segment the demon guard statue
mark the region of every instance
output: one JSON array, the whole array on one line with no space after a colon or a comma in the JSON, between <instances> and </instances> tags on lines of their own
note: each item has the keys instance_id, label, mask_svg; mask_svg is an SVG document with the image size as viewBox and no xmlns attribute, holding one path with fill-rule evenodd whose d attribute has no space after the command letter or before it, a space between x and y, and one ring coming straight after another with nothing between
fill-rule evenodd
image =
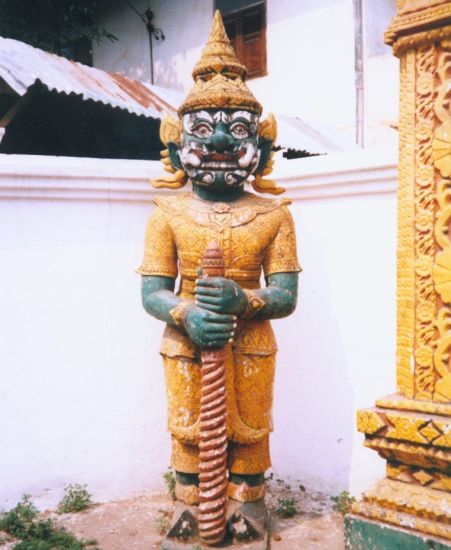
<instances>
[{"instance_id":1,"label":"demon guard statue","mask_svg":"<svg viewBox=\"0 0 451 550\"><path fill-rule=\"evenodd\" d=\"M276 344L269 320L286 316L293 312L297 297L298 264L293 222L285 199L268 199L244 190L244 184L249 181L256 192L277 195L285 191L263 177L272 171L271 151L276 135L276 122L271 114L265 121L258 121L262 109L245 84L246 69L237 59L217 10L211 34L193 74L195 84L179 110L180 121L166 117L162 122L160 136L167 148L162 153L162 160L170 176L152 182L154 187L176 189L191 181L192 192L159 197L147 225L144 259L139 271L142 276L142 299L146 312L167 323L161 348L167 386L168 428L172 436L172 466L176 473L176 496L180 504L162 548L191 548L195 545L223 545L245 542L253 548L267 548L267 532L264 502L264 473L270 466L269 444ZM260 284L262 267L266 283L263 289ZM174 289L178 273L181 281L175 294Z\"/></svg>"}]
</instances>

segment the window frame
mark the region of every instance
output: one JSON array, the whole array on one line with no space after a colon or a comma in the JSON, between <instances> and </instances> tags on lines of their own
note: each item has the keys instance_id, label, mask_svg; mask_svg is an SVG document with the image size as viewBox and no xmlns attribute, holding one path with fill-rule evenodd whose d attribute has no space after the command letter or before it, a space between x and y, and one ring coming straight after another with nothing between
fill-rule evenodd
<instances>
[{"instance_id":1,"label":"window frame","mask_svg":"<svg viewBox=\"0 0 451 550\"><path fill-rule=\"evenodd\" d=\"M222 15L225 27L227 32L227 27L233 24L235 29L235 35L230 39L234 48L238 59L245 65L244 57L246 45L245 37L254 35L258 35L257 40L262 41L259 48L260 60L258 69L248 73L247 79L261 78L268 75L267 66L267 36L266 31L267 27L266 0L259 0L243 8L237 9ZM245 15L257 8L259 6L261 10L260 15L260 30L254 33L250 33L246 35L243 34L244 21ZM249 72L249 66L246 67Z\"/></svg>"}]
</instances>

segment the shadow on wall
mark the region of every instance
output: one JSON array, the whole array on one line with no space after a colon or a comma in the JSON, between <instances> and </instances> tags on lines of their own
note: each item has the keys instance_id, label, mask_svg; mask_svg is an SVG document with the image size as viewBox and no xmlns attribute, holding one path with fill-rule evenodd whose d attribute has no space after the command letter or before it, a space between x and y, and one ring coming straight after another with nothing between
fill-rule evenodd
<instances>
[{"instance_id":1,"label":"shadow on wall","mask_svg":"<svg viewBox=\"0 0 451 550\"><path fill-rule=\"evenodd\" d=\"M188 56L186 52L180 52L177 56L177 64L173 63L155 62L154 69L154 78L155 84L174 90L178 92L183 92L184 88L177 65L185 65Z\"/></svg>"},{"instance_id":2,"label":"shadow on wall","mask_svg":"<svg viewBox=\"0 0 451 550\"><path fill-rule=\"evenodd\" d=\"M137 63L139 64L134 63L130 66L129 70L125 71L122 68L117 71L132 79L138 80L142 82L150 82L150 73L149 64L146 62ZM127 59L126 48L123 47L124 53L123 57ZM110 72L115 72L114 70Z\"/></svg>"}]
</instances>

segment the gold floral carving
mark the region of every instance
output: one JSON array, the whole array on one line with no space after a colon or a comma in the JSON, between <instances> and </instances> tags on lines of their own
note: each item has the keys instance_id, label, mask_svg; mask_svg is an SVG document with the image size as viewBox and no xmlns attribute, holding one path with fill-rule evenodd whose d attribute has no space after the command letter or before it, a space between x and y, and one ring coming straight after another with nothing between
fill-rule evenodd
<instances>
[{"instance_id":1,"label":"gold floral carving","mask_svg":"<svg viewBox=\"0 0 451 550\"><path fill-rule=\"evenodd\" d=\"M400 527L413 529L422 533L439 537L443 539L451 539L451 527L439 521L434 521L429 518L418 517L417 515L402 512L395 509L387 508L378 504L362 501L353 505L352 510L354 513L362 515L374 520L392 524Z\"/></svg>"},{"instance_id":2,"label":"gold floral carving","mask_svg":"<svg viewBox=\"0 0 451 550\"><path fill-rule=\"evenodd\" d=\"M385 42L393 46L393 51L394 55L400 56L410 49L422 47L435 41L444 38L450 30L449 23L449 19L451 15L451 6L448 0L406 0L398 3L398 14L392 21L385 34Z\"/></svg>"},{"instance_id":3,"label":"gold floral carving","mask_svg":"<svg viewBox=\"0 0 451 550\"><path fill-rule=\"evenodd\" d=\"M396 461L425 468L435 468L445 472L449 470L451 463L451 452L440 448L418 444L402 442L397 440L391 440L381 437L367 437L364 444L368 448L375 450L383 458L389 460L396 460Z\"/></svg>"},{"instance_id":4,"label":"gold floral carving","mask_svg":"<svg viewBox=\"0 0 451 550\"><path fill-rule=\"evenodd\" d=\"M382 506L413 514L417 516L438 520L446 518L447 523L451 523L451 495L443 494L443 492L436 492L430 489L416 486L388 479L384 479L362 496L364 501L378 504Z\"/></svg>"},{"instance_id":5,"label":"gold floral carving","mask_svg":"<svg viewBox=\"0 0 451 550\"><path fill-rule=\"evenodd\" d=\"M277 186L274 180L265 179L264 177L272 173L274 164L274 151L271 151L267 162L262 171L255 174L252 186L254 190L260 193L267 193L277 195L283 193L285 189ZM267 118L259 123L259 137L273 142L274 143L277 137L277 123L273 114L269 113Z\"/></svg>"},{"instance_id":6,"label":"gold floral carving","mask_svg":"<svg viewBox=\"0 0 451 550\"><path fill-rule=\"evenodd\" d=\"M160 129L160 139L166 146L170 141L178 143L181 141L182 127L180 120L174 118L167 114L163 118L161 122Z\"/></svg>"},{"instance_id":7,"label":"gold floral carving","mask_svg":"<svg viewBox=\"0 0 451 550\"><path fill-rule=\"evenodd\" d=\"M435 167L441 177L438 182L436 195L437 209L437 217L435 229L435 237L439 248L435 260L433 275L435 290L439 295L441 304L437 317L437 325L439 336L437 346L434 355L434 363L437 375L433 398L437 401L449 402L451 398L451 376L450 363L451 341L451 242L449 234L451 218L451 195L450 182L451 170L450 139L451 118L450 107L451 93L449 87L451 67L451 45L449 40L441 43L439 51L436 74L439 82L434 107L439 124L436 129L432 145L432 156Z\"/></svg>"},{"instance_id":8,"label":"gold floral carving","mask_svg":"<svg viewBox=\"0 0 451 550\"><path fill-rule=\"evenodd\" d=\"M414 251L412 244L414 240L414 219L415 211L413 197L415 176L414 167L415 157L414 150L411 143L414 138L415 118L415 52L408 52L401 60L401 82L402 100L400 104L400 142L398 206L398 229L397 288L397 384L399 392L407 397L413 397L413 377L411 361L414 343L414 306L415 300Z\"/></svg>"},{"instance_id":9,"label":"gold floral carving","mask_svg":"<svg viewBox=\"0 0 451 550\"><path fill-rule=\"evenodd\" d=\"M414 49L414 48L423 47L435 41L439 41L451 37L451 26L441 28L426 31L412 35L402 36L396 40L396 41L393 45L393 51L396 56L400 57L407 52ZM386 34L386 42L391 43L388 36Z\"/></svg>"},{"instance_id":10,"label":"gold floral carving","mask_svg":"<svg viewBox=\"0 0 451 550\"><path fill-rule=\"evenodd\" d=\"M432 156L436 167L444 178L451 178L451 118L447 120L445 120L437 130L432 144Z\"/></svg>"},{"instance_id":11,"label":"gold floral carving","mask_svg":"<svg viewBox=\"0 0 451 550\"><path fill-rule=\"evenodd\" d=\"M176 189L180 188L184 186L188 180L187 175L184 170L180 169L176 170L173 166L170 158L168 149L161 150L161 160L164 166L164 170L170 173L170 176L155 178L157 179L150 180L151 185L155 188L165 188Z\"/></svg>"},{"instance_id":12,"label":"gold floral carving","mask_svg":"<svg viewBox=\"0 0 451 550\"><path fill-rule=\"evenodd\" d=\"M430 487L430 488L450 492L451 490L451 477L445 473L439 470L422 468L420 467L404 464L389 462L387 465L387 477L394 480Z\"/></svg>"},{"instance_id":13,"label":"gold floral carving","mask_svg":"<svg viewBox=\"0 0 451 550\"><path fill-rule=\"evenodd\" d=\"M436 535L451 540L451 496L443 491L433 489L415 484L406 483L389 479L384 479L364 494L361 502L356 503L353 507L353 512L404 527L409 527L425 533Z\"/></svg>"},{"instance_id":14,"label":"gold floral carving","mask_svg":"<svg viewBox=\"0 0 451 550\"><path fill-rule=\"evenodd\" d=\"M415 398L420 399L432 399L435 380L435 374L433 357L436 345L437 333L432 323L436 315L436 296L433 283L433 264L435 252L434 229L435 202L434 197L435 188L434 167L431 151L431 146L434 135L435 116L434 109L435 89L433 77L436 65L436 47L432 44L418 49L416 56L416 96L415 155L416 183L414 196L415 204L415 234L414 238L415 258L415 300L416 304L414 357L415 361Z\"/></svg>"},{"instance_id":15,"label":"gold floral carving","mask_svg":"<svg viewBox=\"0 0 451 550\"><path fill-rule=\"evenodd\" d=\"M384 419L378 415L375 411L371 410L359 410L357 413L357 427L358 431L362 432L368 435L375 435L380 431L386 428L386 423Z\"/></svg>"},{"instance_id":16,"label":"gold floral carving","mask_svg":"<svg viewBox=\"0 0 451 550\"><path fill-rule=\"evenodd\" d=\"M443 403L439 403L431 401L422 401L406 398L398 394L387 396L376 400L376 406L380 408L403 410L415 412L420 412L446 416L451 416L451 404Z\"/></svg>"},{"instance_id":17,"label":"gold floral carving","mask_svg":"<svg viewBox=\"0 0 451 550\"><path fill-rule=\"evenodd\" d=\"M435 2L428 0L410 0L405 3L405 7L399 13L392 22L388 32L393 33L406 33L414 29L421 30L430 25L435 25L447 17L451 16L451 7L448 0L435 0ZM414 33L419 35L419 32Z\"/></svg>"},{"instance_id":18,"label":"gold floral carving","mask_svg":"<svg viewBox=\"0 0 451 550\"><path fill-rule=\"evenodd\" d=\"M388 439L393 439L428 445L431 444L438 447L451 448L451 421L446 417L407 412L408 411L385 411L381 409L361 410L357 412L357 427L359 431L363 432L369 436L377 435L382 436Z\"/></svg>"},{"instance_id":19,"label":"gold floral carving","mask_svg":"<svg viewBox=\"0 0 451 550\"><path fill-rule=\"evenodd\" d=\"M262 120L259 124L259 136L263 138L275 142L277 135L277 123L275 118L273 114L269 113L266 119Z\"/></svg>"},{"instance_id":20,"label":"gold floral carving","mask_svg":"<svg viewBox=\"0 0 451 550\"><path fill-rule=\"evenodd\" d=\"M399 15L411 13L417 14L419 12L417 16L421 16L421 10L425 10L432 7L441 5L445 4L450 0L398 0L398 11Z\"/></svg>"}]
</instances>

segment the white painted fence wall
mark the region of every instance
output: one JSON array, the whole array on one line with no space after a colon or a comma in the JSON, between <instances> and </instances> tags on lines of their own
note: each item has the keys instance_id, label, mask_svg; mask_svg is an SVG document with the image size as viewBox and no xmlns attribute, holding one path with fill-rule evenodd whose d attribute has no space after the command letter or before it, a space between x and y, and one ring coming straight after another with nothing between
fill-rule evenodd
<instances>
[{"instance_id":1,"label":"white painted fence wall","mask_svg":"<svg viewBox=\"0 0 451 550\"><path fill-rule=\"evenodd\" d=\"M163 325L145 314L140 302L140 278L134 272L142 257L144 228L154 192L146 180L161 169L155 162L16 156L0 155L0 507L13 506L25 491L42 507L53 506L59 499L66 483L87 483L96 500L125 497L133 493L163 489L162 474L169 463L169 438L165 430L165 390L158 348ZM394 338L395 330L395 212L396 164L392 154L369 151L344 157L323 157L279 162L278 177L292 198L302 264L300 304L294 316L274 323L280 347L275 394L274 418L276 430L271 440L274 470L278 476L297 479L309 488L335 493L347 488L357 493L383 474L384 462L362 446L363 437L355 432L355 410L395 390Z\"/></svg>"}]
</instances>

